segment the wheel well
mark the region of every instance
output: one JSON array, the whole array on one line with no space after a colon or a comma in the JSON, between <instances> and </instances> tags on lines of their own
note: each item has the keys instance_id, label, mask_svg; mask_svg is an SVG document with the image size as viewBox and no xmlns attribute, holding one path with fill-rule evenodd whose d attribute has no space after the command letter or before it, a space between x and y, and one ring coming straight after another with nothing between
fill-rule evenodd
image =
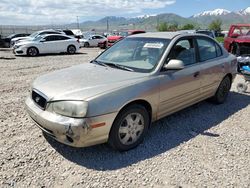
<instances>
[{"instance_id":1,"label":"wheel well","mask_svg":"<svg viewBox=\"0 0 250 188\"><path fill-rule=\"evenodd\" d=\"M231 73L227 73L229 74L225 75L223 79L227 77L229 77L232 85L232 81L233 77Z\"/></svg>"},{"instance_id":2,"label":"wheel well","mask_svg":"<svg viewBox=\"0 0 250 188\"><path fill-rule=\"evenodd\" d=\"M75 48L76 48L75 45L71 44L67 47L70 48L68 47L73 46Z\"/></svg>"},{"instance_id":3,"label":"wheel well","mask_svg":"<svg viewBox=\"0 0 250 188\"><path fill-rule=\"evenodd\" d=\"M150 123L152 119L152 108L149 102L148 102L144 100L136 100L134 101L133 101L125 105L120 111L120 112L124 109L128 107L128 106L135 105L135 104L143 106L147 111L149 115Z\"/></svg>"}]
</instances>

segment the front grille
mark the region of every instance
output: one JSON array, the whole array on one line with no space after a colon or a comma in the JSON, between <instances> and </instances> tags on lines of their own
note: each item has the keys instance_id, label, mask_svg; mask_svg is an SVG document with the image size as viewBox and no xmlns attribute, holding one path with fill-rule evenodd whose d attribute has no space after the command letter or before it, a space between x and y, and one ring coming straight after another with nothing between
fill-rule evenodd
<instances>
[{"instance_id":1,"label":"front grille","mask_svg":"<svg viewBox=\"0 0 250 188\"><path fill-rule=\"evenodd\" d=\"M40 94L33 90L32 93L32 98L35 103L40 107L43 109L45 109L47 102L47 100L42 96Z\"/></svg>"}]
</instances>

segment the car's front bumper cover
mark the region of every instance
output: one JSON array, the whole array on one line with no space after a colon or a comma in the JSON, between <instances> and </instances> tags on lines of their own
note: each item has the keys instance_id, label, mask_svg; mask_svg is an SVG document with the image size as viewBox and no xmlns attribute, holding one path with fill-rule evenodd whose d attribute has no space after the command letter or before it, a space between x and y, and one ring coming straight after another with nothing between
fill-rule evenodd
<instances>
[{"instance_id":1,"label":"car's front bumper cover","mask_svg":"<svg viewBox=\"0 0 250 188\"><path fill-rule=\"evenodd\" d=\"M36 105L29 96L26 100L26 105L27 111L30 116L41 130L60 142L74 147L82 147L94 145L107 142L110 130L113 122L117 114L116 112L108 114L95 117L87 118L75 118L67 117L63 116L43 110Z\"/></svg>"}]
</instances>

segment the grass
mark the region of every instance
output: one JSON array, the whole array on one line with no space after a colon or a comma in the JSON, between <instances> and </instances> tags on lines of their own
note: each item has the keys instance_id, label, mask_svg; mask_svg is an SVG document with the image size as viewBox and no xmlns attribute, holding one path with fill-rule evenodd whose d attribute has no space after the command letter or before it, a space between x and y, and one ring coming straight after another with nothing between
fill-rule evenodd
<instances>
[{"instance_id":1,"label":"grass","mask_svg":"<svg viewBox=\"0 0 250 188\"><path fill-rule=\"evenodd\" d=\"M220 43L224 43L224 37L216 37L216 40Z\"/></svg>"}]
</instances>

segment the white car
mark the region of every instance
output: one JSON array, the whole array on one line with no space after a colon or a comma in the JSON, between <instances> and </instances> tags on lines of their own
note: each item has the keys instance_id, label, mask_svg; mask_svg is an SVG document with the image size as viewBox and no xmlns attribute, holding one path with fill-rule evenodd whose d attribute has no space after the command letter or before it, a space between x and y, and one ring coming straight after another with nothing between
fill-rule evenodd
<instances>
[{"instance_id":1,"label":"white car","mask_svg":"<svg viewBox=\"0 0 250 188\"><path fill-rule=\"evenodd\" d=\"M80 43L82 47L97 47L98 45L98 43L102 43L108 40L107 39L107 38L103 36L99 35L93 35L87 38L84 38L80 39Z\"/></svg>"},{"instance_id":2,"label":"white car","mask_svg":"<svg viewBox=\"0 0 250 188\"><path fill-rule=\"evenodd\" d=\"M77 52L80 48L80 44L78 39L70 37L65 35L59 34L51 34L47 35L39 36L30 41L23 41L13 46L13 52L17 55L21 55L36 56L40 54L57 53L61 53L66 52L70 54L73 54Z\"/></svg>"},{"instance_id":3,"label":"white car","mask_svg":"<svg viewBox=\"0 0 250 188\"><path fill-rule=\"evenodd\" d=\"M52 34L64 34L63 32L57 31L51 29L49 30L44 30L35 32L30 35L26 37L17 37L12 39L10 43L11 46L14 46L15 44L24 40L32 40L37 37L41 35Z\"/></svg>"}]
</instances>

